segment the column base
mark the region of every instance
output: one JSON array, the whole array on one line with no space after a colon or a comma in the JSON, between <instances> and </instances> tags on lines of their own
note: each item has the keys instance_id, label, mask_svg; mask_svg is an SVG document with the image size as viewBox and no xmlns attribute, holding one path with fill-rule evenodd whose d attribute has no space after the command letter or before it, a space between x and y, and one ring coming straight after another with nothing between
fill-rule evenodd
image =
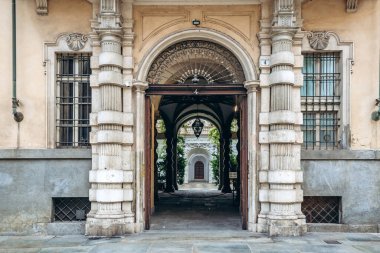
<instances>
[{"instance_id":1,"label":"column base","mask_svg":"<svg viewBox=\"0 0 380 253\"><path fill-rule=\"evenodd\" d=\"M229 185L223 185L223 187L221 191L223 193L231 193L232 191Z\"/></svg>"},{"instance_id":2,"label":"column base","mask_svg":"<svg viewBox=\"0 0 380 253\"><path fill-rule=\"evenodd\" d=\"M173 185L167 185L169 186L165 187L164 192L168 193L169 192L175 192L175 189Z\"/></svg>"},{"instance_id":3,"label":"column base","mask_svg":"<svg viewBox=\"0 0 380 253\"><path fill-rule=\"evenodd\" d=\"M307 228L306 223L302 224L302 221L298 220L270 220L269 223L268 232L269 236L288 236L286 237L294 236L300 236L304 235L307 231Z\"/></svg>"},{"instance_id":4,"label":"column base","mask_svg":"<svg viewBox=\"0 0 380 253\"><path fill-rule=\"evenodd\" d=\"M135 229L142 226L136 226L136 224L129 221L128 222L129 218L113 219L104 219L92 218L88 218L85 227L85 234L88 236L102 236L106 237L117 236L134 233L139 232Z\"/></svg>"},{"instance_id":5,"label":"column base","mask_svg":"<svg viewBox=\"0 0 380 253\"><path fill-rule=\"evenodd\" d=\"M307 231L307 227L306 222L304 218L299 218L291 219L293 218L288 218L284 217L278 217L278 219L270 217L264 218L259 218L257 226L257 232L266 233L270 236L282 236L287 237L296 236L300 236L304 235Z\"/></svg>"}]
</instances>

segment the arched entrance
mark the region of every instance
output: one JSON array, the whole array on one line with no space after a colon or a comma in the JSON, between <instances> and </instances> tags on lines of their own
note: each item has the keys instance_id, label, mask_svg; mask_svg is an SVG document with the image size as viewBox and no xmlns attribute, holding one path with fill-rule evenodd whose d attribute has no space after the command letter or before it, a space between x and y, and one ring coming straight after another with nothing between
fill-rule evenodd
<instances>
[{"instance_id":1,"label":"arched entrance","mask_svg":"<svg viewBox=\"0 0 380 253\"><path fill-rule=\"evenodd\" d=\"M235 170L238 175L236 184L241 195L241 201L240 206L244 230L247 226L248 212L248 175L247 115L246 90L243 83L246 79L244 69L235 55L231 51L219 44L208 40L196 40L192 39L178 42L167 47L153 60L146 74L146 79L150 85L146 93L150 97L146 103L147 121L147 126L154 126L154 121L158 111L161 117L165 122L166 129L165 136L167 140L167 153L169 157L166 162L167 169L165 191L171 192L178 188L176 178L177 174L176 167L176 135L179 128L185 121L198 118L203 118L212 122L217 126L221 134L221 171L221 188L223 192L231 192L229 173ZM149 138L150 143L147 157L147 172L146 185L147 197L145 202L148 210L145 216L146 226L149 230L149 221L151 206L153 202L151 196L156 196L156 190L152 191L154 163L152 159L154 155L154 138ZM231 132L230 131L231 122L235 118L239 121L238 146L239 144L238 167L232 168L229 159ZM154 136L154 129L147 127L147 136ZM199 163L197 177L201 177L201 167ZM251 71L250 76L255 76Z\"/></svg>"}]
</instances>

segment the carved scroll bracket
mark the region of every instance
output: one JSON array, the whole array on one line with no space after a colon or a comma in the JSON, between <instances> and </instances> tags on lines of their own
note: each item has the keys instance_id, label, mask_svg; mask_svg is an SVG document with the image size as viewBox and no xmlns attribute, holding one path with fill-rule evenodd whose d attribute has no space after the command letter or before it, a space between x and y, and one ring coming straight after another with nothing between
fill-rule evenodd
<instances>
[{"instance_id":1,"label":"carved scroll bracket","mask_svg":"<svg viewBox=\"0 0 380 253\"><path fill-rule=\"evenodd\" d=\"M358 8L358 0L347 0L346 5L346 11L349 13L356 12Z\"/></svg>"},{"instance_id":2,"label":"carved scroll bracket","mask_svg":"<svg viewBox=\"0 0 380 253\"><path fill-rule=\"evenodd\" d=\"M36 0L36 11L38 15L47 15L48 13L48 0Z\"/></svg>"}]
</instances>

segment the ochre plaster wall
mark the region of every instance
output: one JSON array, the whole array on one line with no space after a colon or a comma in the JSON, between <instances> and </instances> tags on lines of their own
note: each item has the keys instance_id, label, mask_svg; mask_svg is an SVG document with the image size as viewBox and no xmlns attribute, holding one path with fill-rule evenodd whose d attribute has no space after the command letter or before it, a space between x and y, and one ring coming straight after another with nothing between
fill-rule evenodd
<instances>
[{"instance_id":1,"label":"ochre plaster wall","mask_svg":"<svg viewBox=\"0 0 380 253\"><path fill-rule=\"evenodd\" d=\"M138 71L138 68L145 54L162 39L172 33L195 28L191 21L196 18L201 21L200 28L209 28L225 34L238 41L252 58L257 66L259 54L258 41L255 36L259 31L260 9L260 5L241 5L239 6L134 6L134 30L136 35L134 49L135 71Z\"/></svg>"},{"instance_id":2,"label":"ochre plaster wall","mask_svg":"<svg viewBox=\"0 0 380 253\"><path fill-rule=\"evenodd\" d=\"M90 20L92 17L92 6L87 0L49 0L48 4L49 12L47 16L40 16L36 14L36 2L31 0L25 1L16 1L17 8L17 97L21 102L21 106L18 110L24 114L24 119L20 124L19 132L17 124L13 119L11 104L12 90L12 31L11 0L2 0L0 3L0 21L4 28L0 30L0 38L2 38L0 45L0 53L1 57L0 62L1 83L0 102L0 148L13 148L17 147L17 135L19 135L19 148L46 148L46 82L45 69L43 65L44 58L43 51L44 42L48 42L55 41L59 34L67 32L77 32L86 34L90 32Z\"/></svg>"},{"instance_id":3,"label":"ochre plaster wall","mask_svg":"<svg viewBox=\"0 0 380 253\"><path fill-rule=\"evenodd\" d=\"M377 109L375 106L375 100L379 95L379 74L380 68L379 64L380 30L380 1L374 0L363 0L359 1L359 7L356 13L347 13L345 10L345 1L317 0L307 1L302 5L302 16L304 20L304 25L303 30L326 31L332 31L338 34L342 41L352 41L354 44L354 61L353 72L351 76L351 89L350 104L351 112L350 116L351 132L351 149L376 149L380 148L380 121L371 121L371 113Z\"/></svg>"}]
</instances>

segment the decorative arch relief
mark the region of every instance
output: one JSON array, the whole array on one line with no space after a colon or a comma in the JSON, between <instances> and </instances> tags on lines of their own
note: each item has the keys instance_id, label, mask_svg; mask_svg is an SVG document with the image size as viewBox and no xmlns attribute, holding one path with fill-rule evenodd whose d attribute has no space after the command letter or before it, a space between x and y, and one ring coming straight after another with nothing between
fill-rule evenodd
<instances>
[{"instance_id":1,"label":"decorative arch relief","mask_svg":"<svg viewBox=\"0 0 380 253\"><path fill-rule=\"evenodd\" d=\"M200 40L186 40L170 46L157 56L151 65L147 77L147 82L154 84L185 84L189 83L198 84L222 84L243 83L245 80L243 69L239 61L234 54L224 47L213 42Z\"/></svg>"}]
</instances>

